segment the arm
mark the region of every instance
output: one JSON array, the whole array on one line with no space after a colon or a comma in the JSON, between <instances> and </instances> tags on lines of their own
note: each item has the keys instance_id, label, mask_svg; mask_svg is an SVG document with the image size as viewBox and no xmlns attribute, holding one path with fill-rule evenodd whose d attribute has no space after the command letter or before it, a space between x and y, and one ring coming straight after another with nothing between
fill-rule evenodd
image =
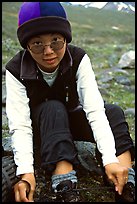
<instances>
[{"instance_id":1,"label":"arm","mask_svg":"<svg viewBox=\"0 0 137 204\"><path fill-rule=\"evenodd\" d=\"M97 83L95 79L95 75L92 68L89 57L85 55L82 60L79 66L76 77L77 77L77 88L79 96L80 103L81 103L86 114L86 116L88 120L92 130L93 130L94 138L97 144L97 146L102 155L103 164L104 166L110 163L114 162L118 162L118 160L115 154L116 152L115 147L115 143L114 139L113 134L109 125L109 123L106 116L104 106L104 102L100 93L98 89Z\"/></svg>"},{"instance_id":2,"label":"arm","mask_svg":"<svg viewBox=\"0 0 137 204\"><path fill-rule=\"evenodd\" d=\"M22 177L20 178L25 179L31 184L31 188L29 192L34 191L35 185L34 171L33 164L33 137L31 124L30 113L29 104L28 106L29 100L26 94L26 90L24 86L8 71L6 69L6 90L7 94L6 101L6 111L8 119L10 133L13 135L11 135L12 141L12 145L14 156L15 163L17 166L17 170L16 175ZM24 189L26 189L26 184L20 183L20 187ZM17 193L17 186L16 184L16 188L15 197Z\"/></svg>"},{"instance_id":3,"label":"arm","mask_svg":"<svg viewBox=\"0 0 137 204\"><path fill-rule=\"evenodd\" d=\"M116 153L114 137L108 120L106 116L104 106L104 102L98 88L94 73L91 65L89 57L85 55L82 60L80 64L76 75L77 81L77 89L79 97L80 102L86 114L86 116L93 131L94 138L97 144L97 146L102 155L102 159L104 167L105 167L105 171L108 177L115 185L115 189L120 193L121 193L124 185L125 184L128 170L124 167L120 165L118 158L116 157Z\"/></svg>"}]
</instances>

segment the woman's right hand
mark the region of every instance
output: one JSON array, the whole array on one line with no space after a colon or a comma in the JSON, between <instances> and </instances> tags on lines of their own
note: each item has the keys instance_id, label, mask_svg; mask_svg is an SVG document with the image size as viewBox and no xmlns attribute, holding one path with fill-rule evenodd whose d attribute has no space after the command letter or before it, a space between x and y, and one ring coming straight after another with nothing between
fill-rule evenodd
<instances>
[{"instance_id":1,"label":"woman's right hand","mask_svg":"<svg viewBox=\"0 0 137 204\"><path fill-rule=\"evenodd\" d=\"M28 173L21 175L21 180L14 185L15 201L18 202L34 202L33 196L35 191L36 184L35 177L33 173Z\"/></svg>"}]
</instances>

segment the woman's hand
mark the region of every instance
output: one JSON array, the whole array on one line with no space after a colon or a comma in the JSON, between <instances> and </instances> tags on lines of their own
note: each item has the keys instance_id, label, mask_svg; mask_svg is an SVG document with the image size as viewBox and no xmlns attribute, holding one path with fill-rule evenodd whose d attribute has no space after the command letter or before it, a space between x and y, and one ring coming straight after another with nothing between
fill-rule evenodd
<instances>
[{"instance_id":1,"label":"woman's hand","mask_svg":"<svg viewBox=\"0 0 137 204\"><path fill-rule=\"evenodd\" d=\"M123 188L126 183L127 183L128 177L128 168L122 166L118 163L112 163L105 166L105 171L107 175L109 180L113 182L115 186L115 190L118 191L118 192L121 196Z\"/></svg>"},{"instance_id":2,"label":"woman's hand","mask_svg":"<svg viewBox=\"0 0 137 204\"><path fill-rule=\"evenodd\" d=\"M21 180L17 183L14 185L15 201L18 202L34 202L34 201L33 197L36 185L35 177L33 173L27 173L22 175L21 176Z\"/></svg>"}]
</instances>

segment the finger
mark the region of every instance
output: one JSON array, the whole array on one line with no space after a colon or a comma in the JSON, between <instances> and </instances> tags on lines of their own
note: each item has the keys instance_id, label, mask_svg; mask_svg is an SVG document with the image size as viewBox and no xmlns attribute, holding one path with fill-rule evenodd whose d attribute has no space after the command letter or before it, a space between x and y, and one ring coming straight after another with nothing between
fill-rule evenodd
<instances>
[{"instance_id":1,"label":"finger","mask_svg":"<svg viewBox=\"0 0 137 204\"><path fill-rule=\"evenodd\" d=\"M109 178L108 179L113 183L114 183L115 187L115 190L118 191L118 181L116 177L112 175L107 177Z\"/></svg>"},{"instance_id":2,"label":"finger","mask_svg":"<svg viewBox=\"0 0 137 204\"><path fill-rule=\"evenodd\" d=\"M113 185L117 185L118 183L117 178L114 176L112 175L107 178L115 184Z\"/></svg>"},{"instance_id":3,"label":"finger","mask_svg":"<svg viewBox=\"0 0 137 204\"><path fill-rule=\"evenodd\" d=\"M28 200L26 196L26 191L23 187L23 190L20 186L17 190L17 187L15 191L14 190L15 194L15 200L16 202L20 202L25 201L23 202L28 202Z\"/></svg>"},{"instance_id":4,"label":"finger","mask_svg":"<svg viewBox=\"0 0 137 204\"><path fill-rule=\"evenodd\" d=\"M119 177L117 178L118 182L118 192L121 196L123 188L123 187L125 184L127 180L127 179L124 178L126 177Z\"/></svg>"},{"instance_id":5,"label":"finger","mask_svg":"<svg viewBox=\"0 0 137 204\"><path fill-rule=\"evenodd\" d=\"M25 202L29 202L29 199L27 197L27 190L25 189L20 188L22 189L19 190L21 201Z\"/></svg>"},{"instance_id":6,"label":"finger","mask_svg":"<svg viewBox=\"0 0 137 204\"><path fill-rule=\"evenodd\" d=\"M27 189L27 197L29 201L34 202L33 197L33 196L35 189L33 189L33 188L28 181L24 180L21 180L26 182L24 183L26 183L28 188Z\"/></svg>"},{"instance_id":7,"label":"finger","mask_svg":"<svg viewBox=\"0 0 137 204\"><path fill-rule=\"evenodd\" d=\"M27 188L25 183L21 182L19 182L18 185L18 190L20 198L20 200L24 202L28 202L29 201L27 197Z\"/></svg>"},{"instance_id":8,"label":"finger","mask_svg":"<svg viewBox=\"0 0 137 204\"><path fill-rule=\"evenodd\" d=\"M19 189L20 197L21 197L21 201L26 202L28 202L29 201L27 197L27 188L25 187L23 187Z\"/></svg>"},{"instance_id":9,"label":"finger","mask_svg":"<svg viewBox=\"0 0 137 204\"><path fill-rule=\"evenodd\" d=\"M115 191L117 191L121 196L123 188L123 187L125 183L125 181L123 177L117 177L113 175L112 175L108 178L114 183L115 187Z\"/></svg>"},{"instance_id":10,"label":"finger","mask_svg":"<svg viewBox=\"0 0 137 204\"><path fill-rule=\"evenodd\" d=\"M32 191L30 191L28 195L28 197L29 201L34 202L33 196L34 192Z\"/></svg>"},{"instance_id":11,"label":"finger","mask_svg":"<svg viewBox=\"0 0 137 204\"><path fill-rule=\"evenodd\" d=\"M21 202L20 195L18 190L16 190L15 193L15 201L17 202Z\"/></svg>"},{"instance_id":12,"label":"finger","mask_svg":"<svg viewBox=\"0 0 137 204\"><path fill-rule=\"evenodd\" d=\"M20 196L18 188L18 184L17 182L14 186L14 187L15 201L17 202L21 202Z\"/></svg>"}]
</instances>

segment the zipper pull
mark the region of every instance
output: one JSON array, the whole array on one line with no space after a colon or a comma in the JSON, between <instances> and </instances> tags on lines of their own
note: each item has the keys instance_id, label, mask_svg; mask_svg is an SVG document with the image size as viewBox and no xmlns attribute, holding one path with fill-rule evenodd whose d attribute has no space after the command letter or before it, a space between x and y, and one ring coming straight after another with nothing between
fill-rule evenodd
<instances>
[{"instance_id":1,"label":"zipper pull","mask_svg":"<svg viewBox=\"0 0 137 204\"><path fill-rule=\"evenodd\" d=\"M66 87L66 102L68 102L69 98L69 92L68 91L69 87L67 85Z\"/></svg>"}]
</instances>

